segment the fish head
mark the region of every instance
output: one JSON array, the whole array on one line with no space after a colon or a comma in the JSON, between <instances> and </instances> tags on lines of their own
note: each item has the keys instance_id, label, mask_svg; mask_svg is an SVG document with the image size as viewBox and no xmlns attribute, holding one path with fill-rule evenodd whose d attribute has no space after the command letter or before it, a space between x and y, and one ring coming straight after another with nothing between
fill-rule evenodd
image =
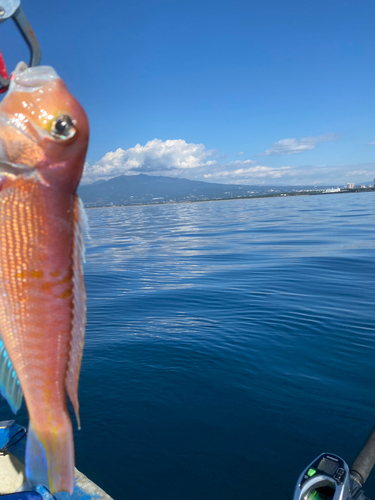
<instances>
[{"instance_id":1,"label":"fish head","mask_svg":"<svg viewBox=\"0 0 375 500\"><path fill-rule=\"evenodd\" d=\"M0 105L0 174L19 175L36 175L42 183L74 192L82 175L89 136L89 126L86 114L82 107L69 91L65 84L52 67L46 66L28 67L23 63L19 63L12 77L8 92Z\"/></svg>"}]
</instances>

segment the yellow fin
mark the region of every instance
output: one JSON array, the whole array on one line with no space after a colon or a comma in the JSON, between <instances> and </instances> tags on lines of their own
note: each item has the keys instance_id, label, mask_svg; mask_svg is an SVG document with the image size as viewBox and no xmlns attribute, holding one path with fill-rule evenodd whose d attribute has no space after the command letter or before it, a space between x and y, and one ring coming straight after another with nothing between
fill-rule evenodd
<instances>
[{"instance_id":1,"label":"yellow fin","mask_svg":"<svg viewBox=\"0 0 375 500\"><path fill-rule=\"evenodd\" d=\"M58 492L64 491L72 494L75 486L74 465L74 448L72 428L70 420L67 414L64 420L64 426L56 431L52 428L44 432L37 432L30 421L26 447L25 462L27 479L33 484L37 484L42 485L48 488L52 494Z\"/></svg>"}]
</instances>

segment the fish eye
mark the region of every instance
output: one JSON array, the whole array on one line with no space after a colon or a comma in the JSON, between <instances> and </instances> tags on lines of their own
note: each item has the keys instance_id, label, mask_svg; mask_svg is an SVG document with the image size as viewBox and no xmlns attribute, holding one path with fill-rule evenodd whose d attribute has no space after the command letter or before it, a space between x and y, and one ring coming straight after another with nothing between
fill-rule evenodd
<instances>
[{"instance_id":1,"label":"fish eye","mask_svg":"<svg viewBox=\"0 0 375 500\"><path fill-rule=\"evenodd\" d=\"M51 129L51 135L56 138L62 140L70 139L76 134L76 130L75 126L76 122L68 115L60 115L52 122Z\"/></svg>"}]
</instances>

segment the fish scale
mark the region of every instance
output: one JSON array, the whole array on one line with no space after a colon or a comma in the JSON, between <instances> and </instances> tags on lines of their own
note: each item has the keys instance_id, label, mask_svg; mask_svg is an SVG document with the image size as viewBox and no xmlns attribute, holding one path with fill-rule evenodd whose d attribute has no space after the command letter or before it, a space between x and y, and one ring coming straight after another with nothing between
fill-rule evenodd
<instances>
[{"instance_id":1,"label":"fish scale","mask_svg":"<svg viewBox=\"0 0 375 500\"><path fill-rule=\"evenodd\" d=\"M50 277L48 271L49 264L46 249L49 245L45 229L48 225L46 205L40 202L43 198L40 187L31 180L25 182L21 189L5 189L0 195L0 221L5 216L1 207L12 205L17 198L22 204L35 207L28 214L16 204L17 210L13 210L14 221L10 228L6 225L0 228L1 239L5 235L6 245L0 248L0 289L2 293L1 308L11 311L6 317L0 317L0 329L8 347L9 352L23 388L33 381L32 374L39 379L45 378L45 387L48 388L50 381L59 380L61 393L65 392L64 385L67 368L70 339L62 333L70 328L73 308L71 293L72 283L61 283L62 279ZM65 259L61 264L66 269L71 268L72 264L69 252L65 250ZM38 407L34 410L32 402L26 402L31 415L35 412L36 417L40 419ZM27 218L28 233L21 234L22 218ZM60 235L58 246L69 247L70 234L68 232L66 245ZM44 285L52 282L56 293L52 294L50 289L44 289ZM35 262L46 268L45 272L35 267ZM50 396L65 399L58 392ZM56 309L62 309L56 322ZM65 299L59 297L67 291L69 292ZM28 336L24 338L23 331L28 331ZM55 335L51 336L49 331L54 331ZM23 373L24 368L27 372L26 378ZM26 272L22 267L22 263L26 266ZM46 350L50 351L47 359ZM43 399L47 396L41 393ZM52 267L52 272L57 271Z\"/></svg>"}]
</instances>

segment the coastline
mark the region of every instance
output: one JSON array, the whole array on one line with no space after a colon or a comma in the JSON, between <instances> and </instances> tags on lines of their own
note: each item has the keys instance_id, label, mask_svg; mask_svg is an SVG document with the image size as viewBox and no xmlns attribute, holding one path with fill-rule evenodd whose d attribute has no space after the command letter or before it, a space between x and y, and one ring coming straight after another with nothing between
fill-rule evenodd
<instances>
[{"instance_id":1,"label":"coastline","mask_svg":"<svg viewBox=\"0 0 375 500\"><path fill-rule=\"evenodd\" d=\"M273 193L257 195L236 197L232 197L216 199L192 200L184 200L172 202L171 201L150 203L142 203L111 205L104 205L88 206L84 205L86 209L112 208L119 207L133 207L144 206L167 205L181 204L202 203L210 202L229 201L247 200L252 199L266 198L287 197L306 196L329 195L337 195L347 193L352 193L375 192L375 184L374 187L359 188L349 189L345 188L338 191L326 191L322 190L308 191L277 193Z\"/></svg>"}]
</instances>

